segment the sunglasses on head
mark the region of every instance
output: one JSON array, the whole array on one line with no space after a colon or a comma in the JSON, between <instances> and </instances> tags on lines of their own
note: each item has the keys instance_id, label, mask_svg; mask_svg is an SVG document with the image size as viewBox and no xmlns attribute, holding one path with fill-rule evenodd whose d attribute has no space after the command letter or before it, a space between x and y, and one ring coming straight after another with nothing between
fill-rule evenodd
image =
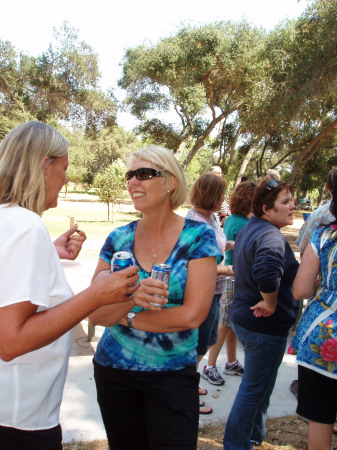
<instances>
[{"instance_id":1,"label":"sunglasses on head","mask_svg":"<svg viewBox=\"0 0 337 450\"><path fill-rule=\"evenodd\" d=\"M163 177L165 176L165 172L164 170L158 171L154 169L150 168L139 168L139 169L127 171L125 175L125 179L127 183L128 182L135 176L137 180L146 180L150 179L154 177Z\"/></svg>"},{"instance_id":2,"label":"sunglasses on head","mask_svg":"<svg viewBox=\"0 0 337 450\"><path fill-rule=\"evenodd\" d=\"M270 191L278 186L279 186L279 181L275 179L273 179L269 181L266 186L266 190Z\"/></svg>"}]
</instances>

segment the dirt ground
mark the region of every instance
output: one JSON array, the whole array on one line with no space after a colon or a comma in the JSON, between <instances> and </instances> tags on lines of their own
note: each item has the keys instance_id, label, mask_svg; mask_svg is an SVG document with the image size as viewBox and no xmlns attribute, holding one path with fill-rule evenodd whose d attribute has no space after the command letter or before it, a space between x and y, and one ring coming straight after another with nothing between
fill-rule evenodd
<instances>
[{"instance_id":1,"label":"dirt ground","mask_svg":"<svg viewBox=\"0 0 337 450\"><path fill-rule=\"evenodd\" d=\"M307 450L307 434L308 426L305 420L295 415L278 418L267 418L266 422L267 434L265 441L256 449L267 450ZM224 420L201 428L200 427L197 450L218 450L222 448L222 442L225 425ZM303 218L303 211L294 211L294 226L286 228L282 230L293 250L297 252L297 248L294 244L302 222L298 220ZM108 446L107 441L94 441L92 442L76 442L63 445L64 450L107 450ZM333 443L337 443L337 436L333 435Z\"/></svg>"},{"instance_id":2,"label":"dirt ground","mask_svg":"<svg viewBox=\"0 0 337 450\"><path fill-rule=\"evenodd\" d=\"M307 432L308 426L305 420L295 415L278 418L267 418L266 423L267 435L265 441L261 444L262 445L254 448L264 450L307 450ZM223 431L226 423L222 422L199 429L198 450L219 450L222 446ZM337 436L333 436L333 442L337 444Z\"/></svg>"},{"instance_id":3,"label":"dirt ground","mask_svg":"<svg viewBox=\"0 0 337 450\"><path fill-rule=\"evenodd\" d=\"M266 424L267 434L265 441L255 449L268 450L307 450L307 424L305 420L295 415L278 418L267 418ZM197 450L218 450L222 448L222 444L223 434L226 423L221 421L214 424L200 427ZM108 450L108 446L107 441L94 441L90 442L76 442L63 445L64 450ZM337 443L337 436L333 435L333 443Z\"/></svg>"}]
</instances>

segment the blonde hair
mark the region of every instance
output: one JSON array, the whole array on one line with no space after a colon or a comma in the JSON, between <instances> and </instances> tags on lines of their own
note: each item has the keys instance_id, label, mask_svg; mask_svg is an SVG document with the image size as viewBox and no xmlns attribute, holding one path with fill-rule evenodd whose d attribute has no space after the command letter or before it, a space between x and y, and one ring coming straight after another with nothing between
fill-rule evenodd
<instances>
[{"instance_id":1,"label":"blonde hair","mask_svg":"<svg viewBox=\"0 0 337 450\"><path fill-rule=\"evenodd\" d=\"M18 205L30 210L40 215L43 213L47 194L45 185L42 165L45 157L52 159L67 155L69 144L58 131L44 123L36 121L31 121L20 125L9 132L0 145L0 204Z\"/></svg>"},{"instance_id":2,"label":"blonde hair","mask_svg":"<svg viewBox=\"0 0 337 450\"><path fill-rule=\"evenodd\" d=\"M170 200L172 209L176 209L186 201L187 193L187 187L183 171L172 151L166 148L157 146L150 146L131 153L127 162L127 167L129 169L132 159L137 158L152 163L157 170L163 170L177 179L177 185L172 193Z\"/></svg>"}]
</instances>

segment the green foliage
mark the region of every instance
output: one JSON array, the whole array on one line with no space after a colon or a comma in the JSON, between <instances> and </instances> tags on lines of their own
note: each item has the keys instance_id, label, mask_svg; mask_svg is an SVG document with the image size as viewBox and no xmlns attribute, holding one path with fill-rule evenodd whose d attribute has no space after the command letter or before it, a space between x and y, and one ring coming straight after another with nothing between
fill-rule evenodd
<instances>
[{"instance_id":1,"label":"green foliage","mask_svg":"<svg viewBox=\"0 0 337 450\"><path fill-rule=\"evenodd\" d=\"M144 121L143 130L165 144L170 143L173 150L180 150L181 143L194 142L183 164L188 166L196 152L202 147L216 125L245 104L245 98L252 88L254 80L258 80L263 71L259 66L258 54L264 41L264 33L244 22L237 24L222 22L193 28L183 28L174 36L160 40L156 46L150 47L142 46L127 50L124 60L123 76L119 83L128 93L127 102L133 114ZM171 108L176 112L181 125L179 130L172 124L165 124L159 121L151 122L152 126L148 126L147 114L156 110L167 111Z\"/></svg>"},{"instance_id":2,"label":"green foliage","mask_svg":"<svg viewBox=\"0 0 337 450\"><path fill-rule=\"evenodd\" d=\"M110 202L112 205L112 222L113 220L113 205L118 203L122 200L125 195L125 181L124 177L125 171L125 166L123 162L119 159L118 159L107 167L102 171L95 176L94 183L95 192L99 196L100 202L105 203L108 207L108 222L110 219Z\"/></svg>"},{"instance_id":3,"label":"green foliage","mask_svg":"<svg viewBox=\"0 0 337 450\"><path fill-rule=\"evenodd\" d=\"M337 126L336 106L337 102L336 76L337 60L337 4L335 0L314 0L297 21L284 21L268 33L252 26L244 20L239 23L221 22L195 27L183 27L173 36L161 40L154 46L143 45L126 51L122 77L118 84L127 91L126 103L130 109L142 122L138 129L146 139L166 145L186 157L180 161L187 168L200 149L207 147L213 154L212 160L222 167L231 180L244 172L248 176L258 178L270 168L277 168L289 181L298 185L304 168L315 154L332 148L328 141L335 133ZM177 112L177 122L166 122L152 117L157 112Z\"/></svg>"},{"instance_id":4,"label":"green foliage","mask_svg":"<svg viewBox=\"0 0 337 450\"><path fill-rule=\"evenodd\" d=\"M0 113L15 124L21 121L34 119L49 123L56 117L58 121L62 120L92 132L97 131L100 127L113 123L116 110L115 102L112 93L104 93L99 90L98 83L100 76L97 56L89 45L78 38L77 31L65 22L59 30L54 30L54 41L48 45L48 49L36 58L16 52L15 48L8 42L0 41ZM0 133L4 132L6 126L1 124Z\"/></svg>"},{"instance_id":5,"label":"green foliage","mask_svg":"<svg viewBox=\"0 0 337 450\"><path fill-rule=\"evenodd\" d=\"M323 148L320 152L315 154L308 162L304 169L301 172L300 180L297 184L297 186L302 192L311 191L317 188L322 189L326 182L326 179L329 172L333 167L337 167L337 152L333 151L334 145L329 148Z\"/></svg>"},{"instance_id":6,"label":"green foliage","mask_svg":"<svg viewBox=\"0 0 337 450\"><path fill-rule=\"evenodd\" d=\"M184 26L174 35L162 39L155 45L141 45L126 50L123 65L123 75L118 84L127 92L126 106L141 122L136 132L142 136L143 143L162 145L175 151L186 172L189 185L213 164L220 164L231 187L242 174L256 180L271 168L278 168L283 178L302 191L321 190L321 184L331 166L335 165L337 118L337 87L336 83L337 61L337 0L311 0L299 20L285 21L269 32L255 27L244 20L237 23L226 21L191 27ZM143 144L134 135L116 126L116 102L112 91L102 92L99 87L100 74L97 55L89 45L79 39L77 31L66 22L54 34L54 39L43 53L35 58L18 51L8 42L0 40L0 140L18 123L30 120L42 120L61 130L71 144L69 153L70 163L68 174L71 181L90 188L95 176L119 158L124 161L129 153ZM63 130L59 123L68 125ZM170 120L175 112L176 120Z\"/></svg>"}]
</instances>

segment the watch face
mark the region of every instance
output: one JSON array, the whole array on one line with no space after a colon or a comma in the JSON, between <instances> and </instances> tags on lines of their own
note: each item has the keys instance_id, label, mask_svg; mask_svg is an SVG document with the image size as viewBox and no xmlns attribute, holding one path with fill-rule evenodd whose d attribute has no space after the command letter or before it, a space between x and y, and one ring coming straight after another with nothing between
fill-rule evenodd
<instances>
[{"instance_id":1,"label":"watch face","mask_svg":"<svg viewBox=\"0 0 337 450\"><path fill-rule=\"evenodd\" d=\"M132 322L135 316L135 313L133 312L129 312L127 315L127 321L128 327L132 327Z\"/></svg>"}]
</instances>

